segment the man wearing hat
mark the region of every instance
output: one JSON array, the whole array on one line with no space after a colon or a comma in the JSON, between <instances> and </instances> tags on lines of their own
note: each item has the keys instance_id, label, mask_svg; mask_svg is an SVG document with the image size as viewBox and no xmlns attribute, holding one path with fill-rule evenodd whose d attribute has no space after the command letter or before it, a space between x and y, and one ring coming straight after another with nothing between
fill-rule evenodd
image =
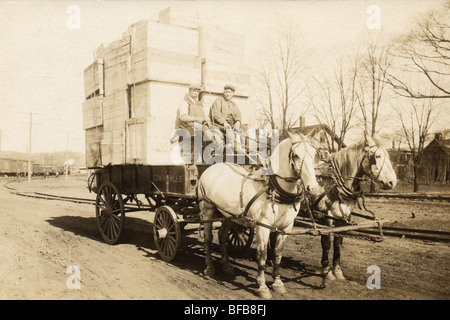
<instances>
[{"instance_id":1,"label":"man wearing hat","mask_svg":"<svg viewBox=\"0 0 450 320\"><path fill-rule=\"evenodd\" d=\"M206 132L210 127L211 123L209 119L205 115L202 103L198 99L201 89L201 85L194 84L189 87L189 92L185 96L180 106L177 111L176 123L175 124L175 129L186 129L193 137L194 133L194 129L203 130L201 131Z\"/></svg>"},{"instance_id":2,"label":"man wearing hat","mask_svg":"<svg viewBox=\"0 0 450 320\"><path fill-rule=\"evenodd\" d=\"M235 86L228 84L224 86L223 96L215 100L212 105L210 111L210 117L213 123L217 125L226 135L226 143L233 143L235 138L235 134L240 136L240 140L241 144L244 144L245 139L241 125L242 120L241 113L238 107L233 98L235 91ZM238 151L242 152L243 151L242 147L238 144Z\"/></svg>"},{"instance_id":3,"label":"man wearing hat","mask_svg":"<svg viewBox=\"0 0 450 320\"><path fill-rule=\"evenodd\" d=\"M190 137L194 137L196 132L200 132L206 136L210 141L221 140L220 135L215 134L215 130L211 130L211 121L205 114L202 103L198 99L201 90L201 86L197 84L189 86L189 91L185 96L177 110L175 126L176 131L175 132L171 139L172 143L178 142L181 137L185 137L186 132L182 132L182 130L186 130ZM198 140L203 142L203 136ZM184 143L189 143L192 141L184 141ZM219 147L217 151L222 152Z\"/></svg>"}]
</instances>

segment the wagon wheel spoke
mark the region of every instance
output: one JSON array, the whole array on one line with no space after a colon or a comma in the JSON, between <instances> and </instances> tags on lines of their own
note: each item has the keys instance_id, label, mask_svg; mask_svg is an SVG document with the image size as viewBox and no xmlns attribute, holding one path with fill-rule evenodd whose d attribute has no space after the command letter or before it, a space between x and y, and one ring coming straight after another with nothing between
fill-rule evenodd
<instances>
[{"instance_id":1,"label":"wagon wheel spoke","mask_svg":"<svg viewBox=\"0 0 450 320\"><path fill-rule=\"evenodd\" d=\"M254 229L250 227L243 226L238 224L233 224L228 232L227 239L227 244L230 253L238 255L244 253L251 245L253 241L254 233Z\"/></svg>"},{"instance_id":2,"label":"wagon wheel spoke","mask_svg":"<svg viewBox=\"0 0 450 320\"><path fill-rule=\"evenodd\" d=\"M111 182L106 182L99 187L96 200L96 214L98 227L104 241L110 244L115 244L118 240L124 227L125 217L124 205L122 197L117 188Z\"/></svg>"},{"instance_id":3,"label":"wagon wheel spoke","mask_svg":"<svg viewBox=\"0 0 450 320\"><path fill-rule=\"evenodd\" d=\"M153 231L155 244L162 259L166 261L172 261L175 257L178 251L181 246L181 230L179 222L177 220L177 216L171 207L167 206L162 206L156 211L153 227Z\"/></svg>"}]
</instances>

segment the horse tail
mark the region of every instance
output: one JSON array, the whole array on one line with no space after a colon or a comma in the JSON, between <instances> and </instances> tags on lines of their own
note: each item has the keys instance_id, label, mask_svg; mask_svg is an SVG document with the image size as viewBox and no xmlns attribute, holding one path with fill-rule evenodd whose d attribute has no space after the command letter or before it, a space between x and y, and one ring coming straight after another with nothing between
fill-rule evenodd
<instances>
[{"instance_id":1,"label":"horse tail","mask_svg":"<svg viewBox=\"0 0 450 320\"><path fill-rule=\"evenodd\" d=\"M201 182L202 181L201 176L200 179L198 181L198 185L196 189L196 195L198 203L202 202L203 201L207 201L205 202L211 203L211 200L207 198L205 194L205 190ZM201 191L201 197L199 194Z\"/></svg>"}]
</instances>

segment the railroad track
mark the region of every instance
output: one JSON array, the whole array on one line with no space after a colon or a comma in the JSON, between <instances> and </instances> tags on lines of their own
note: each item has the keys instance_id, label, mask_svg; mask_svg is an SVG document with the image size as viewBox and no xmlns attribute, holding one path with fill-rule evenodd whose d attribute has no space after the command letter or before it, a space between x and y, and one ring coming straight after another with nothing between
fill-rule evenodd
<instances>
[{"instance_id":1,"label":"railroad track","mask_svg":"<svg viewBox=\"0 0 450 320\"><path fill-rule=\"evenodd\" d=\"M384 236L412 239L416 239L428 241L445 242L450 242L450 232L433 230L422 229L400 228L391 226L387 223L383 225L382 231ZM20 191L8 186L7 183L3 185L13 194L20 196L39 199L50 200L65 201L80 204L84 204L95 205L95 199L91 199L74 197L62 196L38 192L28 192ZM345 234L352 237L359 237L368 239L374 241L381 241L380 232L378 228L368 228L364 229L361 229L357 231L347 231ZM126 207L137 209L142 208L143 211L151 207L144 204L140 205L129 203ZM298 219L296 223L301 223ZM429 200L431 199L427 198L425 199Z\"/></svg>"},{"instance_id":2,"label":"railroad track","mask_svg":"<svg viewBox=\"0 0 450 320\"><path fill-rule=\"evenodd\" d=\"M422 200L431 201L437 201L450 202L450 195L442 195L420 194L409 194L389 193L369 193L364 195L367 198L379 198L394 199L415 200L419 200L424 201Z\"/></svg>"}]
</instances>

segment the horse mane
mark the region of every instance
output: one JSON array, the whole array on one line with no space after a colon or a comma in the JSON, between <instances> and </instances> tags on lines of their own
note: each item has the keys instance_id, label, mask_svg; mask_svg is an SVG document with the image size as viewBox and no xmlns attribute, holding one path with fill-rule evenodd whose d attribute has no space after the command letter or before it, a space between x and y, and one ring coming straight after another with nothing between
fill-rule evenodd
<instances>
[{"instance_id":1,"label":"horse mane","mask_svg":"<svg viewBox=\"0 0 450 320\"><path fill-rule=\"evenodd\" d=\"M342 149L338 151L333 155L338 169L342 177L346 178L351 177L355 177L361 175L358 171L360 170L359 166L361 161L364 154L365 140L360 142L352 145L348 147ZM348 182L351 184L351 180Z\"/></svg>"}]
</instances>

